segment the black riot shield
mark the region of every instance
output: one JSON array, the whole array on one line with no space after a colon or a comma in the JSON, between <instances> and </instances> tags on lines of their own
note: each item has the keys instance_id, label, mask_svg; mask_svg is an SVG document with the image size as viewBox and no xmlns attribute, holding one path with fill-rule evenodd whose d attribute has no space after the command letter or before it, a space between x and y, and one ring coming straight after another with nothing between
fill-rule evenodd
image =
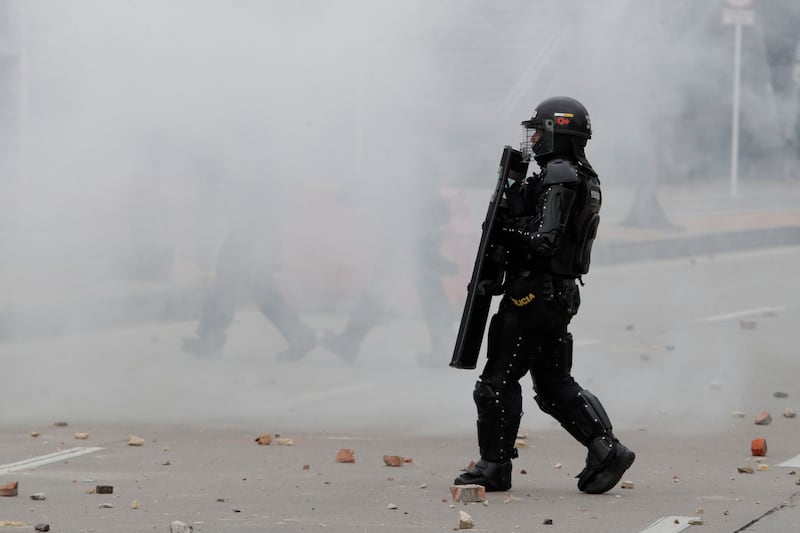
<instances>
[{"instance_id":1,"label":"black riot shield","mask_svg":"<svg viewBox=\"0 0 800 533\"><path fill-rule=\"evenodd\" d=\"M467 296L450 366L454 368L472 369L476 367L489 313L491 301L494 291L502 284L503 272L502 258L494 255L502 255L502 251L492 241L493 230L509 180L524 180L528 167L528 162L523 160L522 153L509 146L505 146L502 154L496 186L488 207L487 214L482 226L482 233L471 279L467 288Z\"/></svg>"}]
</instances>

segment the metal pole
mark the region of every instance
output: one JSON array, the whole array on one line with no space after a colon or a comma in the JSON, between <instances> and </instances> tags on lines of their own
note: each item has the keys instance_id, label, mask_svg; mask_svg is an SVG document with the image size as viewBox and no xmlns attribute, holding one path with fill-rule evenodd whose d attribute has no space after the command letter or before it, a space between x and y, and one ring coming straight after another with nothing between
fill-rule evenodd
<instances>
[{"instance_id":1,"label":"metal pole","mask_svg":"<svg viewBox=\"0 0 800 533\"><path fill-rule=\"evenodd\" d=\"M734 74L733 79L732 125L731 150L731 171L730 192L731 196L737 196L738 190L739 129L740 97L741 46L742 36L742 25L738 23L735 26Z\"/></svg>"}]
</instances>

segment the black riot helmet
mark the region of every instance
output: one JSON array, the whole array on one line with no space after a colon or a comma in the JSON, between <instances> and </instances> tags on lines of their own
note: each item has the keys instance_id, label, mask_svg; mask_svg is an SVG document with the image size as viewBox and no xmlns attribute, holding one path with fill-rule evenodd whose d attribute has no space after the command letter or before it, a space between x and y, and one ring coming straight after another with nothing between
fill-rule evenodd
<instances>
[{"instance_id":1,"label":"black riot helmet","mask_svg":"<svg viewBox=\"0 0 800 533\"><path fill-rule=\"evenodd\" d=\"M573 98L560 96L546 99L537 105L530 119L522 122L524 137L520 149L528 161L531 157L547 159L555 155L559 155L574 158L588 165L583 150L587 141L591 136L591 121L587 110L582 104Z\"/></svg>"}]
</instances>

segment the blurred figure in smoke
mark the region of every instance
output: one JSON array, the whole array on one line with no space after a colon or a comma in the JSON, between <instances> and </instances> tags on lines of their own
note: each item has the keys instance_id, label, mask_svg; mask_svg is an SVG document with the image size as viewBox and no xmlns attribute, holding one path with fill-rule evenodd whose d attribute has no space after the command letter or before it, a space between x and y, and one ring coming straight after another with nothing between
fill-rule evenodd
<instances>
[{"instance_id":1,"label":"blurred figure in smoke","mask_svg":"<svg viewBox=\"0 0 800 533\"><path fill-rule=\"evenodd\" d=\"M457 271L457 266L442 255L443 229L449 219L448 206L436 179L430 176L436 172L430 166L415 173L415 177L403 176L394 187L398 197L413 199L414 204L402 210L403 220L395 220L390 213L396 209L385 210L377 214L376 219L380 225L380 248L373 271L343 331L339 333L325 332L320 344L349 362L354 362L368 333L385 316L390 283L405 273L410 275L419 297L432 351L417 355L417 364L429 367L445 367L452 347L455 312L445 293L442 278ZM397 193L397 187L409 188L409 194ZM387 197L383 196L377 200L384 203ZM376 202L376 207L385 207Z\"/></svg>"},{"instance_id":2,"label":"blurred figure in smoke","mask_svg":"<svg viewBox=\"0 0 800 533\"><path fill-rule=\"evenodd\" d=\"M571 376L573 341L568 325L581 303L577 281L589 270L590 252L599 222L601 192L598 177L586 158L584 148L591 135L591 122L584 106L570 97L555 97L543 101L536 108L531 119L522 122L525 133L522 151L526 158L533 156L542 171L508 187L497 239L508 251L502 301L489 326L487 360L473 393L478 413L477 426L481 460L475 466L455 479L455 484L481 484L488 490L501 491L511 488L512 459L518 456L514 445L522 413L521 378L530 371L539 409L555 418L576 439L589 449L585 468L578 476L578 489L588 493L603 493L613 488L635 459L634 453L621 444L613 434L611 423L601 403L594 395L577 384Z\"/></svg>"},{"instance_id":3,"label":"blurred figure in smoke","mask_svg":"<svg viewBox=\"0 0 800 533\"><path fill-rule=\"evenodd\" d=\"M277 211L280 195L274 190L269 190L258 180L237 182L241 189L229 207L229 227L218 254L215 276L206 296L195 336L183 339L182 347L186 351L199 357L220 357L226 340L226 332L231 325L240 301L246 298L252 299L266 318L270 320L287 342L288 347L275 356L281 360L299 360L317 345L316 334L301 319L279 290L276 275L280 269L281 241L280 216Z\"/></svg>"}]
</instances>

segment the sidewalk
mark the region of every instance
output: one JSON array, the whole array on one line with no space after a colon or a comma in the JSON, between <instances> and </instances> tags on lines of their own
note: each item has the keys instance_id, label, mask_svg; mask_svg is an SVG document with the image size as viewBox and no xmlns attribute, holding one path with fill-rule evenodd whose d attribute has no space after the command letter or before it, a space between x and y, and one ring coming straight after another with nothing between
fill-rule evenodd
<instances>
[{"instance_id":1,"label":"sidewalk","mask_svg":"<svg viewBox=\"0 0 800 533\"><path fill-rule=\"evenodd\" d=\"M698 185L694 188L684 187L662 187L657 194L657 201L671 227L634 227L625 223L634 201L633 191L612 189L605 192L603 218L593 254L594 264L610 264L633 261L665 259L695 255L704 255L777 246L800 245L800 183L779 183L771 182L758 187L751 183L740 186L738 195L731 197L727 184L723 183Z\"/></svg>"}]
</instances>

